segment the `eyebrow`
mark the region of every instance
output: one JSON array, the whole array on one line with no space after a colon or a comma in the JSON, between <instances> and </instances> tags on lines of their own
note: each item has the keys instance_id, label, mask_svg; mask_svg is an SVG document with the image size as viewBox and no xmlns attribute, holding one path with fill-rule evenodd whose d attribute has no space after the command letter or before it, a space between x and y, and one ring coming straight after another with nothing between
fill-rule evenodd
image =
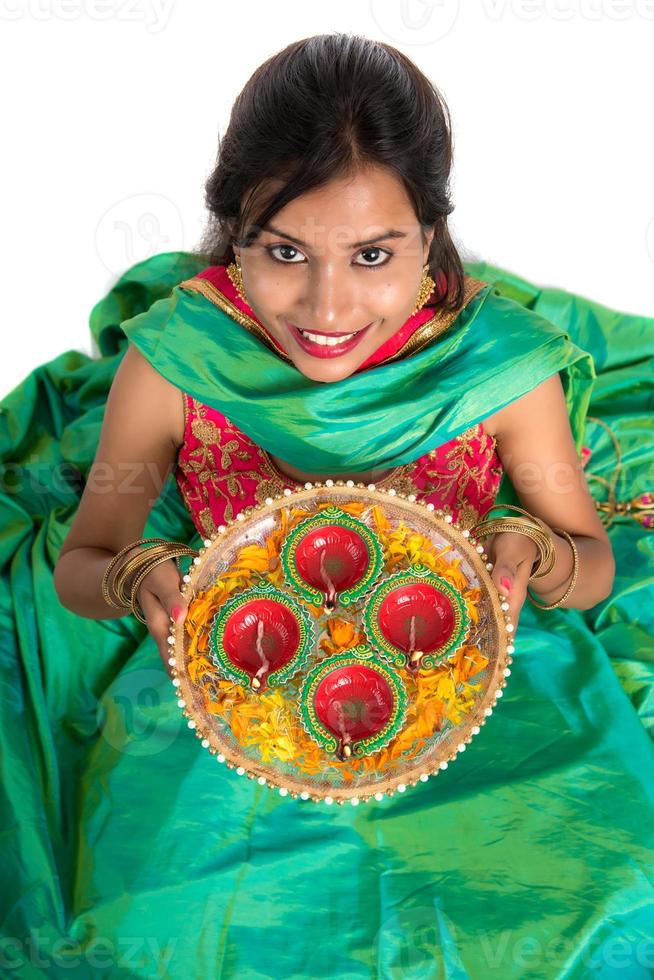
<instances>
[{"instance_id":1,"label":"eyebrow","mask_svg":"<svg viewBox=\"0 0 654 980\"><path fill-rule=\"evenodd\" d=\"M407 238L407 233L394 229L390 229L389 231L376 237L353 243L348 247L353 249L388 239L392 239ZM311 248L307 244L300 240L269 224L265 224L261 229L288 239L296 244L306 248Z\"/></svg>"}]
</instances>

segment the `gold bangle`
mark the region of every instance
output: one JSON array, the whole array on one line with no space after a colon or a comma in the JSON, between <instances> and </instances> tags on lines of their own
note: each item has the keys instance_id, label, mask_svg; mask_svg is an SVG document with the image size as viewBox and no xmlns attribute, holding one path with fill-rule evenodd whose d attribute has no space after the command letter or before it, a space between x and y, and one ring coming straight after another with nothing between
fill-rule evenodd
<instances>
[{"instance_id":1,"label":"gold bangle","mask_svg":"<svg viewBox=\"0 0 654 980\"><path fill-rule=\"evenodd\" d=\"M496 509L504 509L513 511L524 516L512 519L523 527L530 526L541 529L545 537L541 539L544 546L545 555L539 549L539 555L534 564L530 578L542 577L552 570L556 561L556 551L547 526L541 519L531 514L522 508L512 504L493 504L486 513ZM498 520L498 517L490 520ZM545 564L545 568L541 567Z\"/></svg>"},{"instance_id":2,"label":"gold bangle","mask_svg":"<svg viewBox=\"0 0 654 980\"><path fill-rule=\"evenodd\" d=\"M130 608L131 592L129 584L130 576L146 565L155 557L161 554L168 554L169 542L164 542L145 549L141 549L125 561L116 574L114 580L114 590L117 600Z\"/></svg>"},{"instance_id":3,"label":"gold bangle","mask_svg":"<svg viewBox=\"0 0 654 980\"><path fill-rule=\"evenodd\" d=\"M141 584L150 572L158 565L168 560L172 557L178 557L170 554L162 554L152 560L146 567L141 570L135 578L131 587L131 598L130 607L133 614L142 622L147 625L145 617L141 606L137 598L137 594Z\"/></svg>"},{"instance_id":4,"label":"gold bangle","mask_svg":"<svg viewBox=\"0 0 654 980\"><path fill-rule=\"evenodd\" d=\"M550 573L554 567L556 562L556 549L550 533L550 528L538 517L525 511L520 508L511 506L511 508L522 513L541 528L548 541L548 546L549 556L546 560L546 567L542 567L545 562L538 562L530 575L530 579L535 578L542 577Z\"/></svg>"},{"instance_id":5,"label":"gold bangle","mask_svg":"<svg viewBox=\"0 0 654 980\"><path fill-rule=\"evenodd\" d=\"M549 573L554 566L556 559L556 551L549 531L542 521L520 508L510 504L495 504L489 510L501 508L515 511L524 516L520 517L502 517L488 518L471 528L470 533L477 538L484 538L496 533L521 533L533 540L538 550L538 555L532 566L530 578L540 577Z\"/></svg>"},{"instance_id":6,"label":"gold bangle","mask_svg":"<svg viewBox=\"0 0 654 980\"><path fill-rule=\"evenodd\" d=\"M530 578L539 577L549 572L553 568L555 560L555 553L549 536L539 528L535 527L529 522L508 518L497 518L484 523L484 527L472 529L477 537L487 537L497 533L519 533L533 540L536 545L538 554L532 566Z\"/></svg>"},{"instance_id":7,"label":"gold bangle","mask_svg":"<svg viewBox=\"0 0 654 980\"><path fill-rule=\"evenodd\" d=\"M170 558L177 559L184 555L197 556L198 552L181 543L168 541L140 551L128 559L117 574L115 580L115 589L117 598L129 608L132 609L132 598L135 579L145 570L146 571L161 559L166 560Z\"/></svg>"},{"instance_id":8,"label":"gold bangle","mask_svg":"<svg viewBox=\"0 0 654 980\"><path fill-rule=\"evenodd\" d=\"M113 581L110 589L109 580L112 571L120 559L128 552L135 547L145 543L154 542L160 543L165 541L165 539L159 538L143 538L132 542L119 551L109 562L103 574L101 585L102 596L107 604L115 608L122 609L130 609L123 603L119 603L115 597L115 591L113 591Z\"/></svg>"},{"instance_id":9,"label":"gold bangle","mask_svg":"<svg viewBox=\"0 0 654 980\"><path fill-rule=\"evenodd\" d=\"M566 538L571 548L573 556L573 566L570 584L564 593L556 602L549 604L543 604L533 598L533 597L527 588L527 596L534 605L543 610L551 610L561 605L570 596L574 589L577 581L579 564L578 551L573 538L567 531L553 527L552 530Z\"/></svg>"}]
</instances>

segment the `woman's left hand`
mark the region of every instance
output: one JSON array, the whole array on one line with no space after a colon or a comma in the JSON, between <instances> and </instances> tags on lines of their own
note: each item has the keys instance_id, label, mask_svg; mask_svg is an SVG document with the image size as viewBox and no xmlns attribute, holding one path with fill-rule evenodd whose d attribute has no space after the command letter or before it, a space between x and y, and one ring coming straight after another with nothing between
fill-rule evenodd
<instances>
[{"instance_id":1,"label":"woman's left hand","mask_svg":"<svg viewBox=\"0 0 654 980\"><path fill-rule=\"evenodd\" d=\"M508 613L516 629L520 614L527 596L527 588L533 565L539 555L535 542L523 534L515 532L495 533L484 542L489 559L493 564L492 579L501 595L509 604Z\"/></svg>"}]
</instances>

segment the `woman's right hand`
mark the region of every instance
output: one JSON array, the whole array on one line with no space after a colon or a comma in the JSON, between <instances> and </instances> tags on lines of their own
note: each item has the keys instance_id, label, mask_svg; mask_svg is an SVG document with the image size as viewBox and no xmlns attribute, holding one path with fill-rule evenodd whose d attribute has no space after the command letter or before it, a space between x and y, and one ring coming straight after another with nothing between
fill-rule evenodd
<instances>
[{"instance_id":1,"label":"woman's right hand","mask_svg":"<svg viewBox=\"0 0 654 980\"><path fill-rule=\"evenodd\" d=\"M181 575L173 558L159 564L146 575L139 587L136 597L146 619L148 629L155 641L167 674L172 678L172 669L168 662L172 650L168 640L171 621L182 623L189 607L181 591Z\"/></svg>"}]
</instances>

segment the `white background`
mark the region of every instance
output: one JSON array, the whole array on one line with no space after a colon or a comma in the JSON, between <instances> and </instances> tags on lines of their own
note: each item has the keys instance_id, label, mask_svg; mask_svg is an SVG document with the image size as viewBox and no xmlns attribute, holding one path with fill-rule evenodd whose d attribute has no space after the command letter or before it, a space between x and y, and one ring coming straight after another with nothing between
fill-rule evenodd
<instances>
[{"instance_id":1,"label":"white background","mask_svg":"<svg viewBox=\"0 0 654 980\"><path fill-rule=\"evenodd\" d=\"M3 147L0 194L4 356L0 360L0 397L18 384L31 369L70 348L92 353L88 317L92 307L126 268L153 253L196 246L204 223L203 184L214 164L218 135L225 131L233 98L258 64L292 40L322 32L345 31L387 41L404 50L442 91L452 113L455 137L453 234L465 257L483 258L542 284L561 286L626 312L654 314L654 0L451 0L331 0L324 4L295 0L242 0L239 4L172 0L0 0L0 57Z\"/></svg>"}]
</instances>

